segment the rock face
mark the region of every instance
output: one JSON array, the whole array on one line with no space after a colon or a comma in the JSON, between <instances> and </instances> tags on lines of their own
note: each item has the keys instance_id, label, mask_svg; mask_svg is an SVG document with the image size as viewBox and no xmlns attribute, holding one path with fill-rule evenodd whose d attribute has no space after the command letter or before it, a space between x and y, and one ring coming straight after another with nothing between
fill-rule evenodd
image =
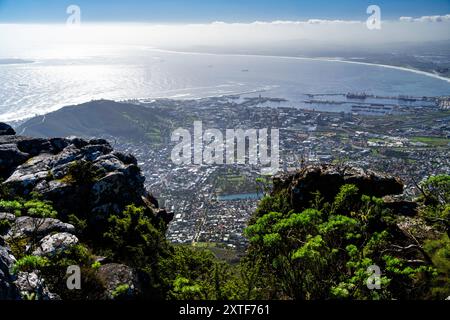
<instances>
[{"instance_id":1,"label":"rock face","mask_svg":"<svg viewBox=\"0 0 450 320\"><path fill-rule=\"evenodd\" d=\"M0 135L15 135L15 133L14 129L10 126L4 123L0 123Z\"/></svg>"},{"instance_id":2,"label":"rock face","mask_svg":"<svg viewBox=\"0 0 450 320\"><path fill-rule=\"evenodd\" d=\"M157 203L147 191L144 186L144 178L133 156L114 151L107 141L102 139L93 139L89 141L78 138L32 138L13 135L12 131L9 135L0 135L0 178L6 180L2 183L10 189L12 193L18 196L26 196L33 192L41 194L44 199L51 200L56 210L62 215L70 214L74 211L90 213L91 221L99 221L106 219L109 215L121 212L125 206L133 203L139 206L147 206L150 202L153 206L152 211L166 222L171 220L172 214L158 208ZM7 128L4 123L0 128ZM153 199L148 202L144 199Z\"/></svg>"},{"instance_id":3,"label":"rock face","mask_svg":"<svg viewBox=\"0 0 450 320\"><path fill-rule=\"evenodd\" d=\"M86 219L92 232L102 239L104 223L112 214L121 213L127 205L143 206L157 220L169 223L174 215L158 207L158 203L144 187L144 180L135 158L131 155L115 152L106 140L100 139L85 140L78 138L54 138L48 139L17 136L10 126L0 123L0 177L3 181L2 185L12 195L26 199L34 192L38 193L43 200L50 200L60 219L23 216L17 217L12 213L0 212L1 229L0 234L0 300L9 299L36 299L53 300L61 298L49 291L39 270L20 271L12 275L12 270L16 260L7 244L17 239L23 242L23 254L50 257L78 243L77 231L72 224L66 223L69 214L82 215L77 218ZM98 270L99 276L104 282L106 286L105 296L111 298L136 296L138 289L138 282L135 272L126 265L110 263L104 265Z\"/></svg>"},{"instance_id":4,"label":"rock face","mask_svg":"<svg viewBox=\"0 0 450 320\"><path fill-rule=\"evenodd\" d=\"M357 186L361 194L370 194L379 197L390 195L401 194L403 191L403 183L397 178L387 175L364 169L351 167L341 168L329 165L321 166L308 166L292 174L287 174L274 178L274 187L273 192L277 193L283 190L288 190L290 202L295 211L300 211L308 207L314 196L313 192L319 191L324 200L329 202L332 201L342 185L347 184L353 184Z\"/></svg>"},{"instance_id":5,"label":"rock face","mask_svg":"<svg viewBox=\"0 0 450 320\"><path fill-rule=\"evenodd\" d=\"M76 231L73 225L61 222L60 220L49 218L42 219L25 216L17 218L14 215L6 213L0 213L0 221L7 220L11 224L5 235L0 235L0 300L42 299L45 300L58 300L59 296L49 291L40 275L38 270L31 272L19 272L16 275L11 273L16 260L6 242L15 239L28 239L26 242L26 250L23 254L29 254L37 256L51 256L78 243L78 239L74 234L70 234ZM36 248L33 250L31 238L38 241Z\"/></svg>"},{"instance_id":6,"label":"rock face","mask_svg":"<svg viewBox=\"0 0 450 320\"><path fill-rule=\"evenodd\" d=\"M72 224L64 223L59 220L51 218L36 218L25 216L20 217L16 218L12 218L11 215L5 216L5 219L8 219L11 223L11 227L8 232L6 236L8 238L10 237L19 238L32 235L40 239L49 234L53 232L75 233L75 228ZM0 221L2 218L0 214Z\"/></svg>"},{"instance_id":7,"label":"rock face","mask_svg":"<svg viewBox=\"0 0 450 320\"><path fill-rule=\"evenodd\" d=\"M17 287L14 283L14 279L11 273L10 273L14 263L16 261L10 250L2 240L0 237L0 300L8 299L13 300L20 299L19 289Z\"/></svg>"},{"instance_id":8,"label":"rock face","mask_svg":"<svg viewBox=\"0 0 450 320\"><path fill-rule=\"evenodd\" d=\"M112 263L108 263L100 267L98 273L99 277L103 282L105 286L106 290L105 295L110 299L118 298L115 295L117 290L116 289L120 286L127 286L126 292L122 293L122 298L131 298L139 293L139 288L137 276L132 268L122 264Z\"/></svg>"},{"instance_id":9,"label":"rock face","mask_svg":"<svg viewBox=\"0 0 450 320\"><path fill-rule=\"evenodd\" d=\"M37 270L32 272L19 272L14 282L14 284L20 292L22 296L28 299L45 300L60 300L60 297L56 294L50 292L45 284L45 282Z\"/></svg>"}]
</instances>

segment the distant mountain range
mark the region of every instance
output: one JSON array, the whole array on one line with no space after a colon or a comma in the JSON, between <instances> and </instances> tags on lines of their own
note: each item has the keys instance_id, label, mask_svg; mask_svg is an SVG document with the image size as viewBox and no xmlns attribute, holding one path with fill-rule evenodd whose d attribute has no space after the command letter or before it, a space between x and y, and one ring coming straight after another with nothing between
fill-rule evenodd
<instances>
[{"instance_id":1,"label":"distant mountain range","mask_svg":"<svg viewBox=\"0 0 450 320\"><path fill-rule=\"evenodd\" d=\"M304 39L293 39L289 41L280 41L275 43L246 46L226 47L201 46L184 48L185 51L191 51L236 54L245 54L306 57L314 58L321 57L335 58L345 60L389 65L408 68L433 73L442 76L450 78L450 39L439 41L417 42L395 42L383 44L363 45L358 46L352 45L345 45L341 43L329 43L321 41L316 41ZM167 49L179 50L179 48L169 48Z\"/></svg>"},{"instance_id":2,"label":"distant mountain range","mask_svg":"<svg viewBox=\"0 0 450 320\"><path fill-rule=\"evenodd\" d=\"M0 59L0 64L15 64L28 63L32 63L35 61L30 60L18 59L12 58L9 58L5 59Z\"/></svg>"}]
</instances>

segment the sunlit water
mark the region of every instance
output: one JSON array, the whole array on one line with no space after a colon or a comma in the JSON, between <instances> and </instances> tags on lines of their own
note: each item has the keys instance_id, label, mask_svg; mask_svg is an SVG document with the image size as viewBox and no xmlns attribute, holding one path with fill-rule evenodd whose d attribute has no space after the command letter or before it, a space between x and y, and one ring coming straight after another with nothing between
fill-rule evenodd
<instances>
[{"instance_id":1,"label":"sunlit water","mask_svg":"<svg viewBox=\"0 0 450 320\"><path fill-rule=\"evenodd\" d=\"M28 64L0 65L0 121L6 121L22 119L49 112L67 105L82 103L94 99L111 99L118 100L146 98L171 98L186 99L251 92L264 92L262 95L288 99L292 105L301 104L305 93L333 93L360 92L388 96L406 95L423 96L450 95L450 82L415 73L376 66L360 65L329 61L305 60L271 57L216 55L178 53L139 48L117 54L55 59L45 59L38 57L34 63ZM36 59L28 54L27 58Z\"/></svg>"}]
</instances>

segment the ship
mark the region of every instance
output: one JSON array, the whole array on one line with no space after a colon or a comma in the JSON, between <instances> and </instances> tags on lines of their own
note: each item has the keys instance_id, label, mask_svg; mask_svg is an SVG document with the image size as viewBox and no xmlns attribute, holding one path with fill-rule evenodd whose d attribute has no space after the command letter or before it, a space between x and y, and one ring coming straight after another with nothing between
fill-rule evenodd
<instances>
[{"instance_id":1,"label":"ship","mask_svg":"<svg viewBox=\"0 0 450 320\"><path fill-rule=\"evenodd\" d=\"M360 99L364 100L369 96L365 93L347 93L346 96L347 99Z\"/></svg>"}]
</instances>

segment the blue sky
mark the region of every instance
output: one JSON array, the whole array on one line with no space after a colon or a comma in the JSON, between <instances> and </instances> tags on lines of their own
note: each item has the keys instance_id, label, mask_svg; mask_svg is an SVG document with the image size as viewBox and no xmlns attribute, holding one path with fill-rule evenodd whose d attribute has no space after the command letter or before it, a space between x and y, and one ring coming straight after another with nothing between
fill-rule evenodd
<instances>
[{"instance_id":1,"label":"blue sky","mask_svg":"<svg viewBox=\"0 0 450 320\"><path fill-rule=\"evenodd\" d=\"M450 13L450 0L338 0L276 0L134 0L0 0L0 22L15 22L64 23L67 17L66 8L71 4L77 4L81 9L83 22L110 22L114 21L127 22L203 22L217 21L234 22L248 22L258 20L294 20L317 19L352 19L363 20L367 18L366 9L368 5L375 4L380 6L383 19L396 19L401 16L409 16L418 17L426 15L441 15Z\"/></svg>"}]
</instances>

